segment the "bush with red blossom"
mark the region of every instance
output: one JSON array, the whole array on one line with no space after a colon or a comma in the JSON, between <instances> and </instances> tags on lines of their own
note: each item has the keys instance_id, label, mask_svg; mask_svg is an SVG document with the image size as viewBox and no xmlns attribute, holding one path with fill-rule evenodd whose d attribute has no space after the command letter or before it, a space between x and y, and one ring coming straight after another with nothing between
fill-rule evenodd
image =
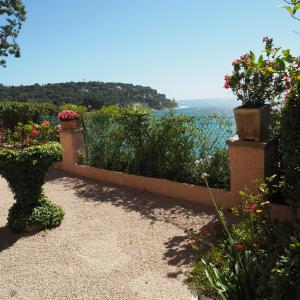
<instances>
[{"instance_id":1,"label":"bush with red blossom","mask_svg":"<svg viewBox=\"0 0 300 300\"><path fill-rule=\"evenodd\" d=\"M272 219L270 213L269 197L284 185L284 181L280 178L278 183L275 183L277 176L274 175L259 184L259 193L251 193L247 191L241 192L242 202L231 211L238 217L229 222L222 211L217 208L221 225L216 231L216 226L208 230L207 225L198 232L194 230L189 230L188 234L191 240L193 249L198 252L199 258L194 265L191 276L199 295L215 299L234 299L241 300L264 299L300 299L299 283L300 279L300 223L296 221L292 224L280 223Z\"/></svg>"},{"instance_id":2,"label":"bush with red blossom","mask_svg":"<svg viewBox=\"0 0 300 300\"><path fill-rule=\"evenodd\" d=\"M274 47L272 38L264 37L263 40L265 44L265 48L262 54L258 57L251 51L241 56L232 62L233 70L231 74L224 77L224 89L231 89L233 93L242 103L243 107L260 107L270 103L281 97L285 90L286 89L287 79L285 71L286 67L284 56L280 52L280 48L276 48Z\"/></svg>"},{"instance_id":3,"label":"bush with red blossom","mask_svg":"<svg viewBox=\"0 0 300 300\"><path fill-rule=\"evenodd\" d=\"M3 136L2 147L17 148L24 147L28 147L41 144L44 144L51 141L58 141L58 136L57 131L54 126L53 127L47 119L40 123L42 124L37 124L30 122L27 124L18 123L15 130L8 129L4 132Z\"/></svg>"}]
</instances>

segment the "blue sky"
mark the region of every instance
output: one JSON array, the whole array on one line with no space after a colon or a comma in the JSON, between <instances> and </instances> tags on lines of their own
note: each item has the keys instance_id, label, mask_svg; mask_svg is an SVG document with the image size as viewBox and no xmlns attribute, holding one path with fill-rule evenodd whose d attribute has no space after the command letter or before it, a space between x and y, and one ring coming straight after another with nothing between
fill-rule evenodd
<instances>
[{"instance_id":1,"label":"blue sky","mask_svg":"<svg viewBox=\"0 0 300 300\"><path fill-rule=\"evenodd\" d=\"M275 38L276 45L291 49L295 55L300 54L300 36L295 34L292 30L300 30L300 23L290 18L286 12L276 6L284 2L277 0L223 0L215 1L191 0L24 0L28 14L19 39L23 57L19 59L9 59L7 69L0 69L0 83L10 85L90 80L131 83L151 86L171 98L180 99L230 97L231 93L223 89L223 75L231 71L231 61L248 50L260 51L263 46L261 41L264 34Z\"/></svg>"}]
</instances>

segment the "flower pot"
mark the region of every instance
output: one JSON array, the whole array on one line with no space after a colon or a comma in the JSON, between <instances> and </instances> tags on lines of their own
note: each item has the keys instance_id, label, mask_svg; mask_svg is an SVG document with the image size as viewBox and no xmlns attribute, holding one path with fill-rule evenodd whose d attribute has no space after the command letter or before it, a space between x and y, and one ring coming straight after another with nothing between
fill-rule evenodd
<instances>
[{"instance_id":1,"label":"flower pot","mask_svg":"<svg viewBox=\"0 0 300 300\"><path fill-rule=\"evenodd\" d=\"M81 125L80 120L77 119L77 120L62 121L62 129L73 129L80 128Z\"/></svg>"},{"instance_id":2,"label":"flower pot","mask_svg":"<svg viewBox=\"0 0 300 300\"><path fill-rule=\"evenodd\" d=\"M240 140L261 141L265 141L268 137L268 127L270 118L270 114L271 110L270 106L265 106L258 108L248 108L238 107L234 109L234 113L236 125L237 133Z\"/></svg>"}]
</instances>

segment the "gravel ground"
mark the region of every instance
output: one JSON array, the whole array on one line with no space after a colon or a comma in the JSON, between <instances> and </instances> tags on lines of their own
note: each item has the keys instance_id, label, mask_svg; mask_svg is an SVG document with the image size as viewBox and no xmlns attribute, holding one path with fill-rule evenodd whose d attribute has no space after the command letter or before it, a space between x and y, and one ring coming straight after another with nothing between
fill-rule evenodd
<instances>
[{"instance_id":1,"label":"gravel ground","mask_svg":"<svg viewBox=\"0 0 300 300\"><path fill-rule=\"evenodd\" d=\"M15 234L5 227L8 209L13 203L13 197L4 179L0 178L0 299L42 300L47 299L76 299L157 300L162 299L191 300L193 291L191 286L187 281L186 273L193 258L184 230L191 228L198 229L213 220L214 216L211 209L151 194L109 185L70 176L62 172L54 171L49 174L45 187L45 191L49 198L63 207L66 214L61 226L52 230L28 234Z\"/></svg>"}]
</instances>

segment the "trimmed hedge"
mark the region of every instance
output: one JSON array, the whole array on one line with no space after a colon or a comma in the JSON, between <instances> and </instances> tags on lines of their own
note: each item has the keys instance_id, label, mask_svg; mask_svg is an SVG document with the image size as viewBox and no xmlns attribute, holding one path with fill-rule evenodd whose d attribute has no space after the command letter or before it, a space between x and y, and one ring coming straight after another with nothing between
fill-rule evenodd
<instances>
[{"instance_id":1,"label":"trimmed hedge","mask_svg":"<svg viewBox=\"0 0 300 300\"><path fill-rule=\"evenodd\" d=\"M0 104L0 125L3 121L3 125L11 129L14 129L18 123L22 123L26 124L31 121L37 124L42 116L56 116L59 111L59 107L49 103L42 103L20 102L2 101Z\"/></svg>"},{"instance_id":2,"label":"trimmed hedge","mask_svg":"<svg viewBox=\"0 0 300 300\"><path fill-rule=\"evenodd\" d=\"M48 168L56 161L60 160L62 155L62 148L60 144L56 142L49 142L47 144L22 148L0 148L0 173L7 181L14 194L16 202L9 211L8 224L11 228L21 232L34 224L43 229L60 225L64 215L63 210L58 206L50 202L44 194L42 188Z\"/></svg>"}]
</instances>

